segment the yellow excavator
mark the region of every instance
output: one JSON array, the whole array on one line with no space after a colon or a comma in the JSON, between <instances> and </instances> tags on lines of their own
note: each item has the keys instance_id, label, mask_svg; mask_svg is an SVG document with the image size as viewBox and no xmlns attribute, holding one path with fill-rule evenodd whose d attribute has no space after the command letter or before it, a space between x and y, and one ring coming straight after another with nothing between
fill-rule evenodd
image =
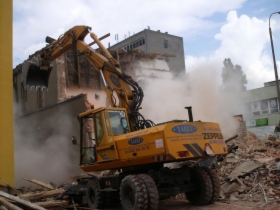
<instances>
[{"instance_id":1,"label":"yellow excavator","mask_svg":"<svg viewBox=\"0 0 280 210\"><path fill-rule=\"evenodd\" d=\"M124 210L143 210L147 209L154 210L158 208L159 199L183 193L190 202L195 205L203 205L215 202L219 198L220 184L216 171L204 165L198 164L177 164L186 163L190 160L196 160L201 161L215 156L227 154L227 148L220 127L217 123L209 122L193 121L191 106L187 107L189 116L189 120L175 120L156 124L142 116L139 111L144 95L140 86L128 75L121 70L119 63L102 44L95 34L90 32L91 28L87 26L75 26L63 34L56 40L49 37L46 38L47 46L33 54L24 62L22 67L25 85L47 87L49 75L52 70L51 62L71 47L77 56L85 56L90 63L101 75L111 107L101 107L79 114L78 119L80 123L80 138L72 137L72 143L80 145L80 167L86 172L92 172L97 175L80 180L86 187L87 205L92 208L104 209L120 202ZM95 136L94 144L88 144L85 125L88 120L93 120ZM84 37L89 34L98 47L97 51L84 42ZM94 172L110 170L109 174L101 176ZM173 167L167 167L165 163L172 163Z\"/></svg>"}]
</instances>

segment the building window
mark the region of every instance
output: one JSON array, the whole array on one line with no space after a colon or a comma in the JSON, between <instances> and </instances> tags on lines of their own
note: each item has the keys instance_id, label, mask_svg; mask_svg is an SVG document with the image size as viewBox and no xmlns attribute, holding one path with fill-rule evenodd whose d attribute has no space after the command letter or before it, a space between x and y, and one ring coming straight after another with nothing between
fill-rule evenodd
<instances>
[{"instance_id":1,"label":"building window","mask_svg":"<svg viewBox=\"0 0 280 210\"><path fill-rule=\"evenodd\" d=\"M274 113L278 112L278 102L276 98L274 99L270 99L269 102L270 106L269 104L270 108L270 113Z\"/></svg>"},{"instance_id":2,"label":"building window","mask_svg":"<svg viewBox=\"0 0 280 210\"><path fill-rule=\"evenodd\" d=\"M269 112L269 105L268 100L264 100L260 101L261 110L261 114L268 114Z\"/></svg>"},{"instance_id":3,"label":"building window","mask_svg":"<svg viewBox=\"0 0 280 210\"><path fill-rule=\"evenodd\" d=\"M271 114L279 112L279 110L277 98L273 98L273 99L264 100L260 101L257 101L245 104L244 111L245 111L245 115L252 116L263 115L267 114Z\"/></svg>"},{"instance_id":4,"label":"building window","mask_svg":"<svg viewBox=\"0 0 280 210\"><path fill-rule=\"evenodd\" d=\"M251 105L252 112L254 116L256 115L260 115L260 102L258 101L256 102L252 102Z\"/></svg>"},{"instance_id":5,"label":"building window","mask_svg":"<svg viewBox=\"0 0 280 210\"><path fill-rule=\"evenodd\" d=\"M133 49L143 45L145 44L145 39L142 39L141 37L141 39L129 44L130 45L128 45L124 47L123 48L128 51L133 50Z\"/></svg>"},{"instance_id":6,"label":"building window","mask_svg":"<svg viewBox=\"0 0 280 210\"><path fill-rule=\"evenodd\" d=\"M164 40L164 48L168 48L168 40Z\"/></svg>"}]
</instances>

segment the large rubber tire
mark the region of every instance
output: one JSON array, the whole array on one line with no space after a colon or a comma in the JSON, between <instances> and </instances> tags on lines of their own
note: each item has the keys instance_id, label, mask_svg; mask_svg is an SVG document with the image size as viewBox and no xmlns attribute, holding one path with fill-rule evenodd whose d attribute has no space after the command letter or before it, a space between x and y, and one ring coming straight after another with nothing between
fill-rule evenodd
<instances>
[{"instance_id":1,"label":"large rubber tire","mask_svg":"<svg viewBox=\"0 0 280 210\"><path fill-rule=\"evenodd\" d=\"M122 181L120 188L120 197L123 209L126 210L146 210L148 206L148 197L146 187L144 183L139 176L135 175L127 175Z\"/></svg>"},{"instance_id":2,"label":"large rubber tire","mask_svg":"<svg viewBox=\"0 0 280 210\"><path fill-rule=\"evenodd\" d=\"M218 175L216 171L210 168L206 167L202 168L207 172L210 177L212 183L213 193L212 191L212 196L209 202L209 203L213 203L218 200L218 199L220 195L221 186L220 185L220 180Z\"/></svg>"},{"instance_id":3,"label":"large rubber tire","mask_svg":"<svg viewBox=\"0 0 280 210\"><path fill-rule=\"evenodd\" d=\"M187 198L191 204L195 205L199 205L199 206L203 205L208 204L212 196L212 185L211 180L207 172L203 169L199 167L194 167L196 168L192 168L190 172L191 174L191 182L193 182L197 184L198 185L198 189L196 191L190 192L185 193Z\"/></svg>"},{"instance_id":4,"label":"large rubber tire","mask_svg":"<svg viewBox=\"0 0 280 210\"><path fill-rule=\"evenodd\" d=\"M159 199L157 187L153 179L147 174L141 174L139 175L138 175L144 183L146 187L148 196L148 210L156 210L158 209L158 205Z\"/></svg>"},{"instance_id":5,"label":"large rubber tire","mask_svg":"<svg viewBox=\"0 0 280 210\"><path fill-rule=\"evenodd\" d=\"M105 206L106 193L104 192L100 192L99 189L98 185L97 180L89 180L87 184L87 197L88 205L90 208L99 209L104 209L106 205Z\"/></svg>"},{"instance_id":6,"label":"large rubber tire","mask_svg":"<svg viewBox=\"0 0 280 210\"><path fill-rule=\"evenodd\" d=\"M119 193L114 191L110 192L111 191L107 192L106 193L106 208L110 208L118 206L120 204L120 200Z\"/></svg>"}]
</instances>

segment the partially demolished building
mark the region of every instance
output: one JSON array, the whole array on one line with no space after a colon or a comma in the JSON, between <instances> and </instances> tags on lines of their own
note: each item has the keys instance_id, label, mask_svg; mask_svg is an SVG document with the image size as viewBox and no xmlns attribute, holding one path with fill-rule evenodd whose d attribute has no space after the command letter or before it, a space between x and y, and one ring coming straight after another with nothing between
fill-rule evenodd
<instances>
[{"instance_id":1,"label":"partially demolished building","mask_svg":"<svg viewBox=\"0 0 280 210\"><path fill-rule=\"evenodd\" d=\"M15 102L15 138L21 141L31 142L36 146L42 146L46 141L50 140L55 141L56 138L62 138L66 145L71 148L71 136L79 136L79 124L77 118L78 114L91 108L92 103L96 107L105 106L109 105L107 98L99 72L94 69L83 55L79 56L75 55L72 50L68 50L58 58L52 62L53 68L49 77L48 88L24 86L24 79L25 75L22 71L22 64L18 65L13 71L14 100ZM166 58L175 58L176 55L172 54L173 51L168 52L167 50L146 53L140 49L147 44L144 40L141 45L130 50L120 49L115 50L113 45L110 50L113 56L119 60L122 70L128 74L141 85L145 85L146 82L151 82L155 79L172 79L177 72L170 68L170 64ZM77 151L69 155L73 162L73 166L78 166ZM180 58L181 67L184 68L184 57ZM179 48L183 50L183 42L180 42ZM163 44L162 48L165 49Z\"/></svg>"}]
</instances>

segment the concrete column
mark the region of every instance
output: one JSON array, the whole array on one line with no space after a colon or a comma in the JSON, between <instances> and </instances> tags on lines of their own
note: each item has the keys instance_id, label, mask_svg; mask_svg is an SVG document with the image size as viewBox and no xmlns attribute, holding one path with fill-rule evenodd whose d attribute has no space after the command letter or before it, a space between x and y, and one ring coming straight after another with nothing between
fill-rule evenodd
<instances>
[{"instance_id":1,"label":"concrete column","mask_svg":"<svg viewBox=\"0 0 280 210\"><path fill-rule=\"evenodd\" d=\"M14 150L13 127L13 104L12 67L12 16L13 18L12 9L12 0L6 1L0 1L0 66L0 178L7 182L11 185L14 185L15 181L14 170Z\"/></svg>"}]
</instances>

